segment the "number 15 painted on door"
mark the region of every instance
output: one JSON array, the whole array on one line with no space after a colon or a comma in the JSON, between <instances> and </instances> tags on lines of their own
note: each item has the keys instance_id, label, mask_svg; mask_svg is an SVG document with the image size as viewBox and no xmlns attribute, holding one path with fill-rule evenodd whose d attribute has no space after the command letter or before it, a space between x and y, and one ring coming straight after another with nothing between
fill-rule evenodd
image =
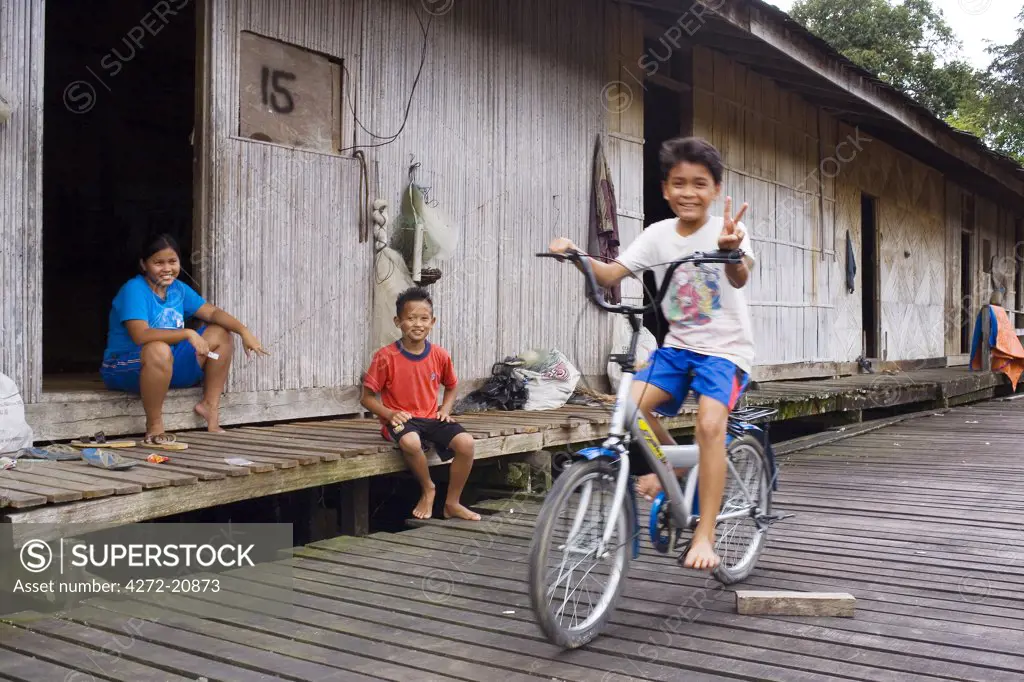
<instances>
[{"instance_id":1,"label":"number 15 painted on door","mask_svg":"<svg viewBox=\"0 0 1024 682\"><path fill-rule=\"evenodd\" d=\"M295 106L291 92L282 85L280 81L296 81L296 74L263 66L261 72L261 84L262 102L265 106L269 104L276 113L288 114L294 111Z\"/></svg>"}]
</instances>

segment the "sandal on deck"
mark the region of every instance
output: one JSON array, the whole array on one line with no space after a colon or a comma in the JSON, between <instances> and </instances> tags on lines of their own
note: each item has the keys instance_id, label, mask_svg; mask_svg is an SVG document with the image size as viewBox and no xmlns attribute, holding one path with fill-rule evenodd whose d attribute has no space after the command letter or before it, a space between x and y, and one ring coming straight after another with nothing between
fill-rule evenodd
<instances>
[{"instance_id":1,"label":"sandal on deck","mask_svg":"<svg viewBox=\"0 0 1024 682\"><path fill-rule=\"evenodd\" d=\"M133 447L137 444L132 440L114 441L108 441L103 431L100 431L91 436L84 436L71 442L71 445L78 447L89 447L100 446L110 448L118 448Z\"/></svg>"},{"instance_id":2,"label":"sandal on deck","mask_svg":"<svg viewBox=\"0 0 1024 682\"><path fill-rule=\"evenodd\" d=\"M169 450L184 450L188 448L188 445L184 443L178 443L175 436L172 434L163 433L145 437L141 443L143 447L152 448L159 448Z\"/></svg>"},{"instance_id":3,"label":"sandal on deck","mask_svg":"<svg viewBox=\"0 0 1024 682\"><path fill-rule=\"evenodd\" d=\"M87 448L82 451L82 458L89 464L101 468L109 470L120 470L129 469L137 465L137 461L126 459L116 452L112 451L95 448Z\"/></svg>"}]
</instances>

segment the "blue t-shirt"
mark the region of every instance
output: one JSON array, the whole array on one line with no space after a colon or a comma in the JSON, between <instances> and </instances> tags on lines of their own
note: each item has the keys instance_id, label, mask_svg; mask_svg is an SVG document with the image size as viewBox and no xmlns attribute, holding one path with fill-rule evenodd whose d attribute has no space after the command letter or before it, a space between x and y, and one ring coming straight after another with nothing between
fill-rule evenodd
<instances>
[{"instance_id":1,"label":"blue t-shirt","mask_svg":"<svg viewBox=\"0 0 1024 682\"><path fill-rule=\"evenodd\" d=\"M166 299L160 299L147 283L145 277L140 274L124 284L114 298L110 313L108 339L105 358L114 353L139 350L140 346L133 341L124 323L129 320L145 320L150 328L169 329L184 329L186 319L193 317L206 301L188 285L176 280L167 288Z\"/></svg>"}]
</instances>

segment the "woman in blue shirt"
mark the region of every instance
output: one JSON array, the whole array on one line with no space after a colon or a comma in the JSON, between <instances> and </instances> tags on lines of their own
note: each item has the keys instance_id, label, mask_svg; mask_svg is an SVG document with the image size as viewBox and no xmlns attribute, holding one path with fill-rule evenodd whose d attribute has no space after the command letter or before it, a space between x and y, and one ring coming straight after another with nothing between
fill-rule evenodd
<instances>
[{"instance_id":1,"label":"woman in blue shirt","mask_svg":"<svg viewBox=\"0 0 1024 682\"><path fill-rule=\"evenodd\" d=\"M206 301L190 287L177 279L180 272L180 249L171 235L161 234L146 241L139 262L141 272L123 285L114 299L109 318L108 342L100 372L105 384L109 389L141 394L146 415L146 433L143 446L172 445L175 439L164 431L162 415L163 402L169 388L184 388L204 384L204 396L194 410L207 421L209 432L222 432L219 423L219 403L227 378L233 354L231 331L240 336L246 354L269 355L252 333L238 320ZM185 322L194 317L206 323L197 330L185 328Z\"/></svg>"}]
</instances>

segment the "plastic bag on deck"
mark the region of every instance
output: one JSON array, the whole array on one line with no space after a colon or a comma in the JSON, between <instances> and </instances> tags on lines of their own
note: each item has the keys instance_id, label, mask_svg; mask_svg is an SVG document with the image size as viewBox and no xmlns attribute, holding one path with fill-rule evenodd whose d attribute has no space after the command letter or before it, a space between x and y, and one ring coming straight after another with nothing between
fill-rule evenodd
<instances>
[{"instance_id":1,"label":"plastic bag on deck","mask_svg":"<svg viewBox=\"0 0 1024 682\"><path fill-rule=\"evenodd\" d=\"M657 342L651 331L641 326L637 347L635 368L639 370L647 364L651 355L657 348ZM625 317L617 315L614 324L612 353L627 353L632 332ZM607 374L612 392L616 394L622 375L622 369L617 363L609 362L607 366Z\"/></svg>"},{"instance_id":2,"label":"plastic bag on deck","mask_svg":"<svg viewBox=\"0 0 1024 682\"><path fill-rule=\"evenodd\" d=\"M17 452L22 449L32 447L34 438L33 431L26 421L25 416L24 404L17 386L11 378L4 374L0 373L0 454Z\"/></svg>"},{"instance_id":3,"label":"plastic bag on deck","mask_svg":"<svg viewBox=\"0 0 1024 682\"><path fill-rule=\"evenodd\" d=\"M529 396L524 410L547 410L562 407L572 396L581 377L579 370L572 364L564 353L555 349L536 349L524 353L519 356L523 363L519 370L526 379Z\"/></svg>"}]
</instances>

